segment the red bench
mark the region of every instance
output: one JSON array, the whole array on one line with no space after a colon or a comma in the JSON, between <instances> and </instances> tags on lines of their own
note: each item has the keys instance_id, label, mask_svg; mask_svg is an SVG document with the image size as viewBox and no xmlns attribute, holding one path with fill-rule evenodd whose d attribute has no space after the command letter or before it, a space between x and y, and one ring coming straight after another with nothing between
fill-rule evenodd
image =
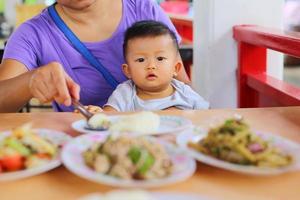
<instances>
[{"instance_id":1,"label":"red bench","mask_svg":"<svg viewBox=\"0 0 300 200\"><path fill-rule=\"evenodd\" d=\"M290 32L289 34L279 30L250 25L241 25L233 27L234 38L238 43L238 70L237 74L238 88L238 106L242 108L253 107L285 106L300 106L300 89L268 75L267 74L267 49L270 49L297 57L300 57L300 33Z\"/></svg>"}]
</instances>

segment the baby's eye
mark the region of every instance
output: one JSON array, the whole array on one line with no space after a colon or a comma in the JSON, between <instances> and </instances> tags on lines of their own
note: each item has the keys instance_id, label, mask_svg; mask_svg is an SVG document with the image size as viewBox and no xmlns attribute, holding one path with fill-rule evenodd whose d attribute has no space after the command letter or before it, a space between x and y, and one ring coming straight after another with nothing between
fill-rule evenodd
<instances>
[{"instance_id":1,"label":"baby's eye","mask_svg":"<svg viewBox=\"0 0 300 200\"><path fill-rule=\"evenodd\" d=\"M165 57L157 57L158 62L159 61L162 61L166 59Z\"/></svg>"},{"instance_id":2,"label":"baby's eye","mask_svg":"<svg viewBox=\"0 0 300 200\"><path fill-rule=\"evenodd\" d=\"M146 60L143 58L139 58L134 61L138 62L144 62Z\"/></svg>"}]
</instances>

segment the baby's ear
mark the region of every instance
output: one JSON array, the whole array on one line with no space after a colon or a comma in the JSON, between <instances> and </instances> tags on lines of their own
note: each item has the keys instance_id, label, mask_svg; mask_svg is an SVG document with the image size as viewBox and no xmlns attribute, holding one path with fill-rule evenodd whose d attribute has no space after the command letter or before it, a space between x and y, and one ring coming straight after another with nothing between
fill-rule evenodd
<instances>
[{"instance_id":1,"label":"baby's ear","mask_svg":"<svg viewBox=\"0 0 300 200\"><path fill-rule=\"evenodd\" d=\"M175 65L174 76L175 78L177 76L182 67L182 63L178 61Z\"/></svg>"},{"instance_id":2,"label":"baby's ear","mask_svg":"<svg viewBox=\"0 0 300 200\"><path fill-rule=\"evenodd\" d=\"M126 64L122 64L122 68L123 72L124 73L126 77L130 79L131 78L130 69L129 71L129 66Z\"/></svg>"}]
</instances>

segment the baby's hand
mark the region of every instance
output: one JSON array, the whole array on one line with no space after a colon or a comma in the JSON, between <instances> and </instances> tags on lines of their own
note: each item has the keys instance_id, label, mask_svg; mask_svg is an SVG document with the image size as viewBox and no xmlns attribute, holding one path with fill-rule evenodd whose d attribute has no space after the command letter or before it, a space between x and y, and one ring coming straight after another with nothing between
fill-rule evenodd
<instances>
[{"instance_id":1,"label":"baby's hand","mask_svg":"<svg viewBox=\"0 0 300 200\"><path fill-rule=\"evenodd\" d=\"M90 105L86 106L84 106L88 111L94 114L101 112L103 112L102 108L98 106ZM74 111L75 113L79 113L79 112L76 108Z\"/></svg>"}]
</instances>

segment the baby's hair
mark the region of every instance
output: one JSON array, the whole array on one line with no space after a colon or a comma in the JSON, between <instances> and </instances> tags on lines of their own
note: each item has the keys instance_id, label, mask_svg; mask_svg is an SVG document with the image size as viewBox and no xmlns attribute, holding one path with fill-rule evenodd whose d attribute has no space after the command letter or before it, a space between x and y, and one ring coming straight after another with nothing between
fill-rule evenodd
<instances>
[{"instance_id":1,"label":"baby's hair","mask_svg":"<svg viewBox=\"0 0 300 200\"><path fill-rule=\"evenodd\" d=\"M129 27L125 33L125 36L123 46L123 54L126 61L126 55L127 51L128 41L132 39L147 37L153 37L165 35L169 35L173 41L175 47L177 52L179 51L179 48L177 39L175 33L169 29L166 25L160 22L152 20L143 20L145 21L140 21L135 23L130 27Z\"/></svg>"}]
</instances>

